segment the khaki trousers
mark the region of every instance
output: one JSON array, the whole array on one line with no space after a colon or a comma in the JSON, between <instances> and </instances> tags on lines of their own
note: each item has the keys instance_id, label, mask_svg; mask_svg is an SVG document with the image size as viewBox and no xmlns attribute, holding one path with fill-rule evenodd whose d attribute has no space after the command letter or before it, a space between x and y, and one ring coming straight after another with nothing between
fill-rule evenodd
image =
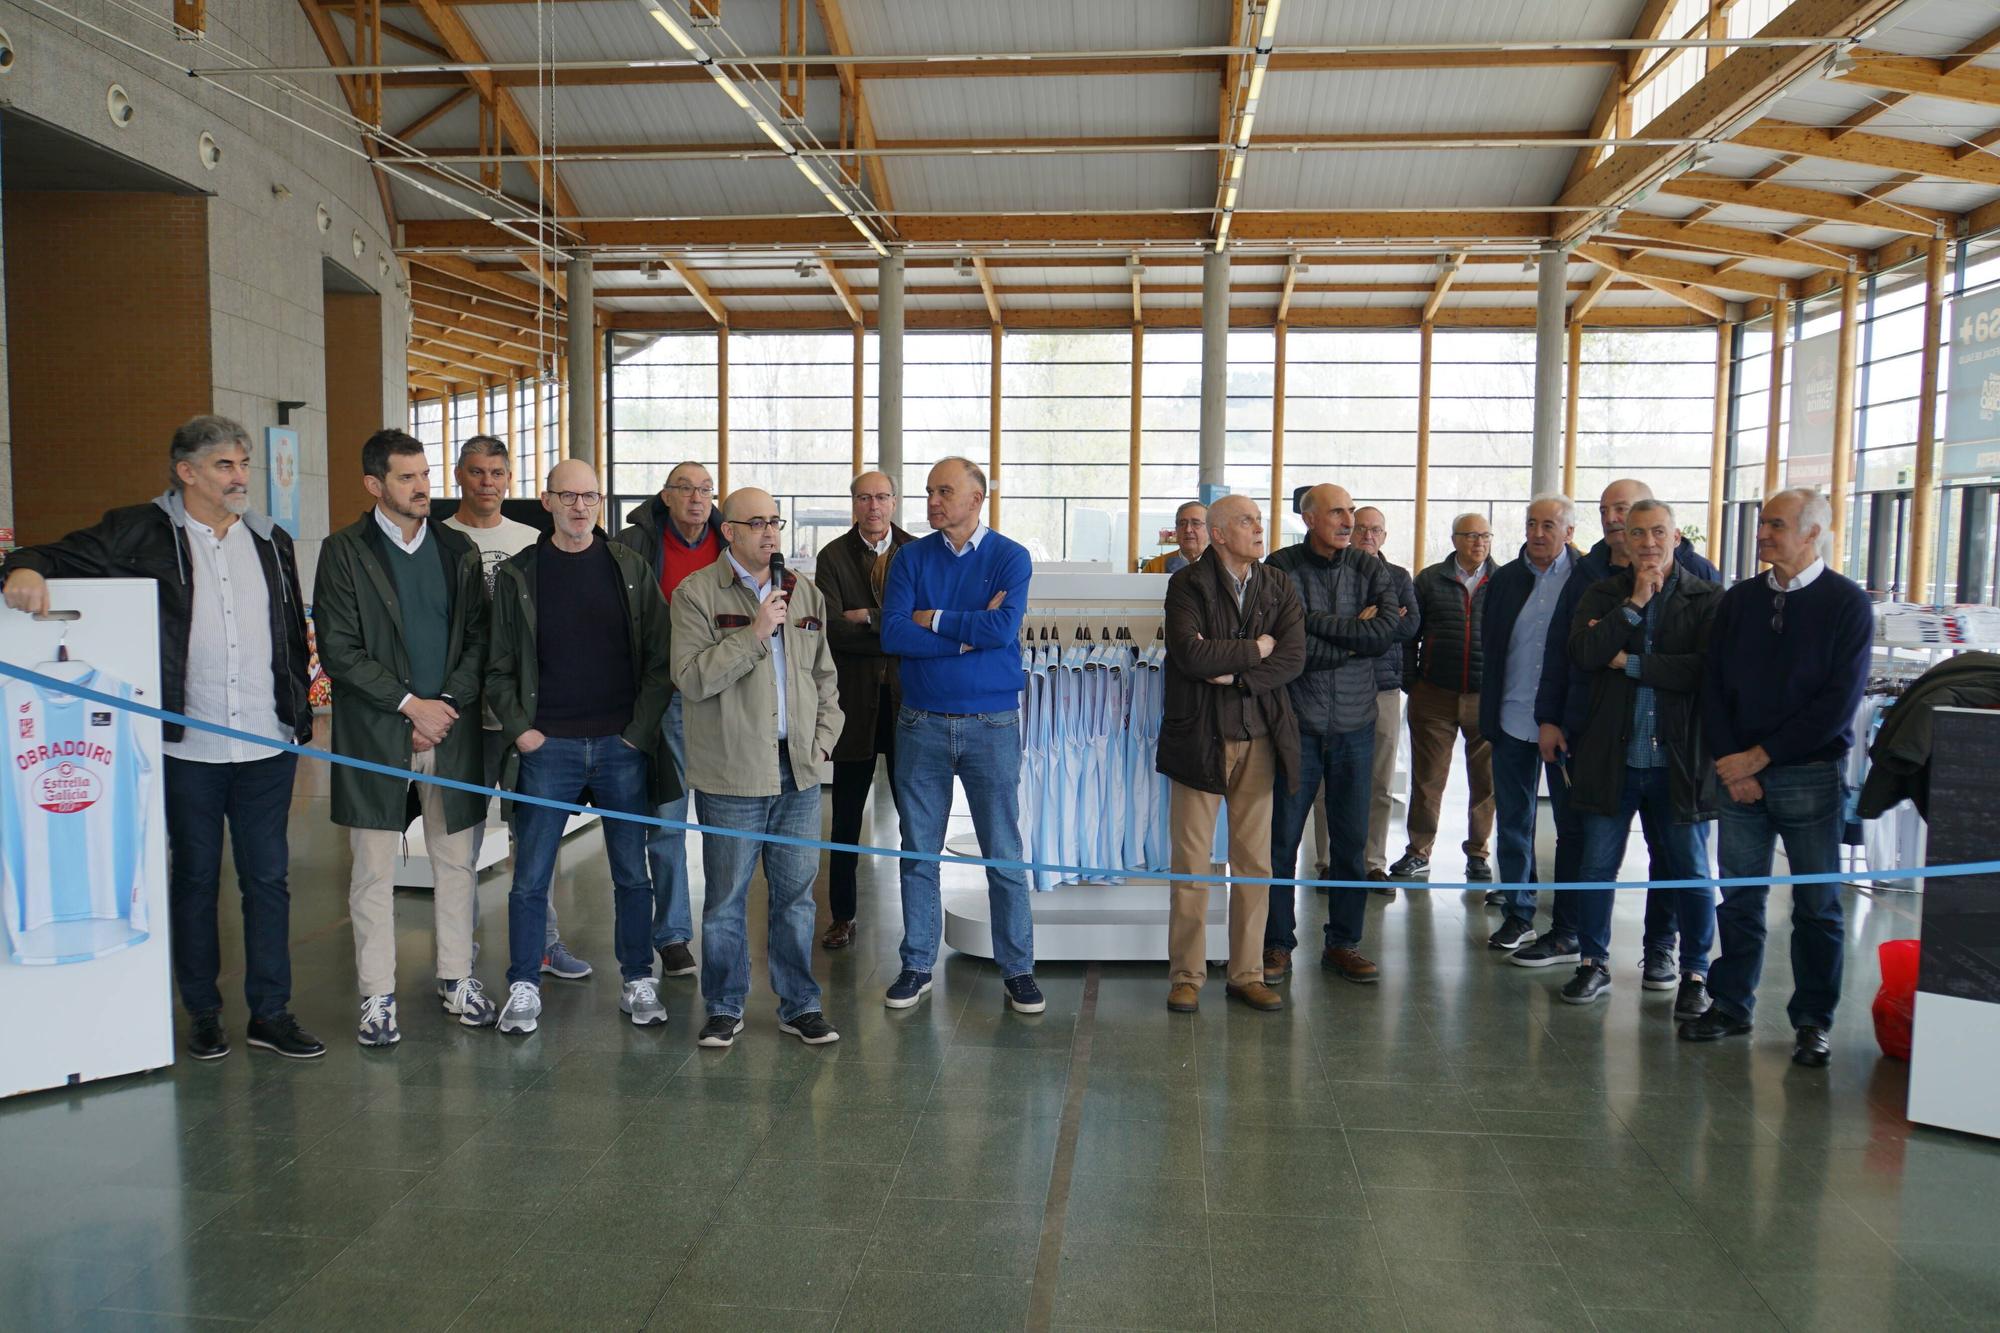
<instances>
[{"instance_id":1,"label":"khaki trousers","mask_svg":"<svg viewBox=\"0 0 2000 1333\"><path fill-rule=\"evenodd\" d=\"M1271 874L1271 823L1276 768L1274 742L1265 737L1224 743L1225 794L1219 795L1172 783L1170 806L1172 837L1171 868L1175 873L1202 873L1211 869L1214 830L1220 803L1227 795L1230 873L1265 878ZM1206 913L1209 885L1196 881L1172 881L1170 888L1170 981L1201 986L1206 978ZM1230 885L1228 917L1230 952L1227 976L1232 985L1263 981L1262 952L1270 895L1269 885Z\"/></svg>"},{"instance_id":2,"label":"khaki trousers","mask_svg":"<svg viewBox=\"0 0 2000 1333\"><path fill-rule=\"evenodd\" d=\"M442 787L419 782L417 791L434 881L433 898L437 977L454 981L471 975L475 920L477 827L446 833ZM393 993L396 988L394 893L395 865L405 835L401 830L350 829L353 864L349 895L359 991L363 997ZM435 750L412 755L411 772L428 776L436 771Z\"/></svg>"},{"instance_id":3,"label":"khaki trousers","mask_svg":"<svg viewBox=\"0 0 2000 1333\"><path fill-rule=\"evenodd\" d=\"M1408 721L1411 744L1411 792L1407 819L1408 851L1427 858L1431 856L1439 822L1439 813L1457 737L1463 735L1469 784L1468 836L1462 846L1467 857L1487 858L1494 820L1493 788L1489 745L1478 730L1479 694L1451 692L1425 681L1418 681L1409 696Z\"/></svg>"},{"instance_id":4,"label":"khaki trousers","mask_svg":"<svg viewBox=\"0 0 2000 1333\"><path fill-rule=\"evenodd\" d=\"M1364 868L1369 871L1385 871L1387 866L1386 842L1389 819L1393 811L1393 792L1394 768L1401 737L1403 696L1399 688L1377 692L1372 759L1368 833L1365 845ZM1313 864L1323 878L1330 862L1328 824L1324 797L1315 807L1312 825L1316 858Z\"/></svg>"}]
</instances>

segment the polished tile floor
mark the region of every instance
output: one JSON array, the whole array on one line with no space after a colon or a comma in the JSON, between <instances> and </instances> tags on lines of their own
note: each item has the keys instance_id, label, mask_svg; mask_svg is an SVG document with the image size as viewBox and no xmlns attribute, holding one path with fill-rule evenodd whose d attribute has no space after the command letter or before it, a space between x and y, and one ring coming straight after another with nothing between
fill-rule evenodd
<instances>
[{"instance_id":1,"label":"polished tile floor","mask_svg":"<svg viewBox=\"0 0 2000 1333\"><path fill-rule=\"evenodd\" d=\"M1195 1017L1166 1014L1160 967L1046 965L1047 1014L1008 1017L990 965L950 958L929 1002L901 1014L880 1007L898 936L892 868L866 870L859 946L816 961L841 1042L812 1051L777 1033L760 956L748 1030L732 1052L696 1051L694 980L669 982L670 1025L640 1032L617 1014L608 883L596 832L573 838L558 872L565 935L600 971L582 983L547 982L542 1031L519 1041L459 1027L428 1002L428 902L399 898L403 1044L386 1052L356 1047L343 840L326 825L322 778L309 780L293 811L296 1011L331 1047L325 1060L296 1064L242 1048L239 981L225 981L238 1048L226 1059L0 1105L0 1327L360 1329L1291 1329L2000 1329L2000 1145L1907 1125L1904 1067L1877 1057L1868 1018L1876 942L1915 933L1909 898L1857 898L1835 1064L1815 1073L1788 1064L1786 930L1779 925L1755 1038L1716 1049L1676 1042L1665 996L1637 987L1638 896L1620 899L1616 994L1588 1011L1555 1001L1559 975L1504 966L1482 944L1496 920L1476 897L1443 891L1370 904L1368 948L1385 964L1382 985L1360 988L1305 968L1276 1017L1225 1006L1217 983ZM488 985L500 984L505 867L484 882Z\"/></svg>"}]
</instances>

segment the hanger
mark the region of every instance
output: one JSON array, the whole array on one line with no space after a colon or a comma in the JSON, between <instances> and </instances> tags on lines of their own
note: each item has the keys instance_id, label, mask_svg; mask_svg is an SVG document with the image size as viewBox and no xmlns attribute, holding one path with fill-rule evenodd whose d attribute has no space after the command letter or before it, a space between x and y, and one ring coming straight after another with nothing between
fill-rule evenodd
<instances>
[{"instance_id":1,"label":"hanger","mask_svg":"<svg viewBox=\"0 0 2000 1333\"><path fill-rule=\"evenodd\" d=\"M34 618L40 622L56 621L61 625L54 656L36 664L38 670L71 662L67 642L67 635L70 624L80 619L80 613L73 610L54 610L38 614Z\"/></svg>"}]
</instances>

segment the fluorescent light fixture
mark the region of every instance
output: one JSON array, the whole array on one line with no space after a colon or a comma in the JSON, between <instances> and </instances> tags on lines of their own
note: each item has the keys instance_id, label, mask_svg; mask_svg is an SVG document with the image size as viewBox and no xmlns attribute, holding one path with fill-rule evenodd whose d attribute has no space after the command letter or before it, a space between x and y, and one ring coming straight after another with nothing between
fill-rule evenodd
<instances>
[{"instance_id":1,"label":"fluorescent light fixture","mask_svg":"<svg viewBox=\"0 0 2000 1333\"><path fill-rule=\"evenodd\" d=\"M1248 98L1252 103L1260 98L1263 84L1267 69L1266 64L1261 60L1254 65L1251 75L1248 94Z\"/></svg>"},{"instance_id":2,"label":"fluorescent light fixture","mask_svg":"<svg viewBox=\"0 0 2000 1333\"><path fill-rule=\"evenodd\" d=\"M824 181L812 167L802 159L795 157L794 161L799 170L814 187L824 194L831 193Z\"/></svg>"},{"instance_id":3,"label":"fluorescent light fixture","mask_svg":"<svg viewBox=\"0 0 2000 1333\"><path fill-rule=\"evenodd\" d=\"M853 217L851 206L842 198L830 190L823 190L824 195L837 211L846 216Z\"/></svg>"},{"instance_id":4,"label":"fluorescent light fixture","mask_svg":"<svg viewBox=\"0 0 2000 1333\"><path fill-rule=\"evenodd\" d=\"M1233 182L1241 179L1247 159L1245 155L1240 151L1233 155L1228 175Z\"/></svg>"},{"instance_id":5,"label":"fluorescent light fixture","mask_svg":"<svg viewBox=\"0 0 2000 1333\"><path fill-rule=\"evenodd\" d=\"M737 87L727 73L718 66L711 64L707 68L715 82L739 107L747 112L755 113L754 107Z\"/></svg>"},{"instance_id":6,"label":"fluorescent light fixture","mask_svg":"<svg viewBox=\"0 0 2000 1333\"><path fill-rule=\"evenodd\" d=\"M1223 199L1223 207L1225 211L1234 209L1238 195L1238 186L1233 182L1226 187Z\"/></svg>"},{"instance_id":7,"label":"fluorescent light fixture","mask_svg":"<svg viewBox=\"0 0 2000 1333\"><path fill-rule=\"evenodd\" d=\"M1283 0L1268 0L1265 7L1260 32L1259 46L1267 49L1272 45L1275 23Z\"/></svg>"},{"instance_id":8,"label":"fluorescent light fixture","mask_svg":"<svg viewBox=\"0 0 2000 1333\"><path fill-rule=\"evenodd\" d=\"M754 117L757 128L777 147L789 155L795 151L789 140L765 119L760 116Z\"/></svg>"},{"instance_id":9,"label":"fluorescent light fixture","mask_svg":"<svg viewBox=\"0 0 2000 1333\"><path fill-rule=\"evenodd\" d=\"M1237 141L1238 148L1247 147L1250 140L1255 117L1254 111L1246 111L1240 119Z\"/></svg>"},{"instance_id":10,"label":"fluorescent light fixture","mask_svg":"<svg viewBox=\"0 0 2000 1333\"><path fill-rule=\"evenodd\" d=\"M887 247L873 233L860 218L850 216L850 220L879 256L886 258L889 254Z\"/></svg>"},{"instance_id":11,"label":"fluorescent light fixture","mask_svg":"<svg viewBox=\"0 0 2000 1333\"><path fill-rule=\"evenodd\" d=\"M642 0L651 15L676 42L697 59L706 59L706 53L679 24L659 0Z\"/></svg>"}]
</instances>

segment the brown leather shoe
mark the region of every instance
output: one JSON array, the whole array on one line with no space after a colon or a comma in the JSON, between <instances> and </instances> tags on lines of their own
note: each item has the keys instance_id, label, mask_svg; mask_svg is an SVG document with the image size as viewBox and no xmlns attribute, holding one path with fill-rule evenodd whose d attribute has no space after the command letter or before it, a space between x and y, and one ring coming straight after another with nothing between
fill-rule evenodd
<instances>
[{"instance_id":1,"label":"brown leather shoe","mask_svg":"<svg viewBox=\"0 0 2000 1333\"><path fill-rule=\"evenodd\" d=\"M1170 989L1167 1004L1170 1011L1178 1013L1194 1013L1198 1011L1199 995L1199 988L1191 983L1175 983Z\"/></svg>"},{"instance_id":2,"label":"brown leather shoe","mask_svg":"<svg viewBox=\"0 0 2000 1333\"><path fill-rule=\"evenodd\" d=\"M1274 1012L1284 1008L1284 1002L1280 994L1269 986L1258 982L1251 982L1241 986L1231 984L1226 987L1226 994L1228 998L1237 1000L1256 1010L1264 1012Z\"/></svg>"},{"instance_id":3,"label":"brown leather shoe","mask_svg":"<svg viewBox=\"0 0 2000 1333\"><path fill-rule=\"evenodd\" d=\"M830 925L821 938L821 947L826 950L837 950L845 948L851 944L855 935L855 924L851 921L836 921Z\"/></svg>"},{"instance_id":4,"label":"brown leather shoe","mask_svg":"<svg viewBox=\"0 0 2000 1333\"><path fill-rule=\"evenodd\" d=\"M1397 898L1397 890L1388 880L1388 874L1383 870L1371 868L1364 877L1373 883L1370 892L1391 901Z\"/></svg>"},{"instance_id":5,"label":"brown leather shoe","mask_svg":"<svg viewBox=\"0 0 2000 1333\"><path fill-rule=\"evenodd\" d=\"M1289 975L1291 968L1291 951L1280 948L1267 948L1263 954L1263 969L1264 981L1268 984L1284 981Z\"/></svg>"},{"instance_id":6,"label":"brown leather shoe","mask_svg":"<svg viewBox=\"0 0 2000 1333\"><path fill-rule=\"evenodd\" d=\"M1326 948L1322 956L1322 966L1339 974L1343 979L1360 984L1369 984L1379 981L1379 969L1375 963L1351 948Z\"/></svg>"}]
</instances>

